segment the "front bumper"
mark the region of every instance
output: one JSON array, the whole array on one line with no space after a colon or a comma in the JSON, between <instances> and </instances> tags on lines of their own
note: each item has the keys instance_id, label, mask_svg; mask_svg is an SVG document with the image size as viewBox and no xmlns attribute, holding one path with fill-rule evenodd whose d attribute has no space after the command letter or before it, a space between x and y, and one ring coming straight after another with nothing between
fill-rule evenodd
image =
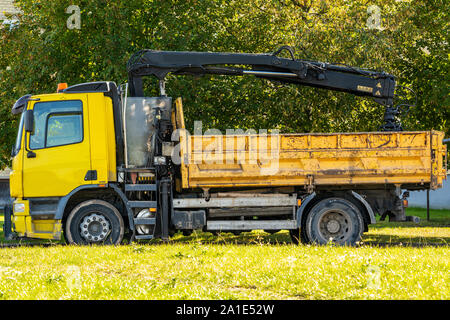
<instances>
[{"instance_id":1,"label":"front bumper","mask_svg":"<svg viewBox=\"0 0 450 320\"><path fill-rule=\"evenodd\" d=\"M30 210L30 204L28 200L16 199L12 206L13 210L10 210L10 224L9 229L13 235L15 234L19 237L23 237L39 239L57 240L61 240L62 225L61 220L43 218L43 216L33 214ZM5 231L8 227L4 227ZM6 230L5 234L6 237Z\"/></svg>"}]
</instances>

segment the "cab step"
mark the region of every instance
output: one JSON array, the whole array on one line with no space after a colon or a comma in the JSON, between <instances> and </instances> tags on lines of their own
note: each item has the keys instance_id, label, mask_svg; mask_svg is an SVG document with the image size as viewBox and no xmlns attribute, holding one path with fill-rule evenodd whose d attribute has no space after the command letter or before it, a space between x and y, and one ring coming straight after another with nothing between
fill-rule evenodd
<instances>
[{"instance_id":1,"label":"cab step","mask_svg":"<svg viewBox=\"0 0 450 320\"><path fill-rule=\"evenodd\" d=\"M153 235L135 235L134 239L135 238L137 240L150 240L154 238Z\"/></svg>"},{"instance_id":2,"label":"cab step","mask_svg":"<svg viewBox=\"0 0 450 320\"><path fill-rule=\"evenodd\" d=\"M128 206L132 208L156 208L157 206L157 201L128 201Z\"/></svg>"},{"instance_id":3,"label":"cab step","mask_svg":"<svg viewBox=\"0 0 450 320\"><path fill-rule=\"evenodd\" d=\"M125 191L156 191L156 184L126 184L125 187Z\"/></svg>"},{"instance_id":4,"label":"cab step","mask_svg":"<svg viewBox=\"0 0 450 320\"><path fill-rule=\"evenodd\" d=\"M154 218L134 218L134 224L137 225L155 225L156 223L156 219Z\"/></svg>"}]
</instances>

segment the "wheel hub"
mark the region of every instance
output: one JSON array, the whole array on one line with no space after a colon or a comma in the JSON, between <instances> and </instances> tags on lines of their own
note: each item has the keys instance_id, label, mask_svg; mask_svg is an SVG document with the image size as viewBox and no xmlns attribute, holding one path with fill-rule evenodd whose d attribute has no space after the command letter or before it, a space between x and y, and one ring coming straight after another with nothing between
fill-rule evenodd
<instances>
[{"instance_id":1,"label":"wheel hub","mask_svg":"<svg viewBox=\"0 0 450 320\"><path fill-rule=\"evenodd\" d=\"M323 215L319 222L319 227L320 231L325 239L329 240L338 241L345 241L350 235L352 230L350 220L345 212L335 211L329 211Z\"/></svg>"},{"instance_id":2,"label":"wheel hub","mask_svg":"<svg viewBox=\"0 0 450 320\"><path fill-rule=\"evenodd\" d=\"M338 221L334 220L330 220L327 224L326 226L328 231L331 233L335 233L339 231L340 227L340 225Z\"/></svg>"},{"instance_id":3,"label":"wheel hub","mask_svg":"<svg viewBox=\"0 0 450 320\"><path fill-rule=\"evenodd\" d=\"M81 232L81 236L86 240L90 242L97 242L105 240L107 236L111 229L108 220L103 216L96 213L85 216L80 225Z\"/></svg>"}]
</instances>

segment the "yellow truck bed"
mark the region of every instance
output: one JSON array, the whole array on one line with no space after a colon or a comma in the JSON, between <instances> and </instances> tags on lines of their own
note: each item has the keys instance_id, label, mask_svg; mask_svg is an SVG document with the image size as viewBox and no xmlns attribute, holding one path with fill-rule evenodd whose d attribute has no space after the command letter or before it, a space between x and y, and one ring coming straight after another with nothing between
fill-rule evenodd
<instances>
[{"instance_id":1,"label":"yellow truck bed","mask_svg":"<svg viewBox=\"0 0 450 320\"><path fill-rule=\"evenodd\" d=\"M442 142L445 133L438 131L342 133L331 133L262 135L254 134L230 135L191 136L185 131L182 102L179 97L175 102L176 107L174 111L172 121L175 128L180 129L181 181L181 188L225 188L248 187L299 186L311 187L318 186L334 186L394 184L426 189L428 184L431 189L439 189L446 178L446 145Z\"/></svg>"},{"instance_id":2,"label":"yellow truck bed","mask_svg":"<svg viewBox=\"0 0 450 320\"><path fill-rule=\"evenodd\" d=\"M240 187L249 186L290 186L333 185L404 184L430 185L432 189L440 188L446 176L445 162L446 146L442 144L444 133L436 131L424 132L382 132L360 133L312 134L249 135L215 136L184 136L185 148L182 148L182 188Z\"/></svg>"}]
</instances>

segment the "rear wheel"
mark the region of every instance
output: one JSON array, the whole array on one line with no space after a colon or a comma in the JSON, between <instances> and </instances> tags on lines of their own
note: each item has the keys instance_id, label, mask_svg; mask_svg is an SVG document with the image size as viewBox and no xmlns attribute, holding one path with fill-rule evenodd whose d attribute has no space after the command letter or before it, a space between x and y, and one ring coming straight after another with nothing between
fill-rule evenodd
<instances>
[{"instance_id":1,"label":"rear wheel","mask_svg":"<svg viewBox=\"0 0 450 320\"><path fill-rule=\"evenodd\" d=\"M339 245L355 245L361 238L364 228L364 222L360 210L351 202L342 198L328 198L320 201L311 208L307 215L305 222L303 226L304 230L303 236L307 243L326 244L330 241Z\"/></svg>"},{"instance_id":2,"label":"rear wheel","mask_svg":"<svg viewBox=\"0 0 450 320\"><path fill-rule=\"evenodd\" d=\"M79 204L72 210L67 219L65 225L65 237L68 243L73 244L120 244L123 238L125 229L123 220L117 208L105 201L99 200L89 200Z\"/></svg>"}]
</instances>

